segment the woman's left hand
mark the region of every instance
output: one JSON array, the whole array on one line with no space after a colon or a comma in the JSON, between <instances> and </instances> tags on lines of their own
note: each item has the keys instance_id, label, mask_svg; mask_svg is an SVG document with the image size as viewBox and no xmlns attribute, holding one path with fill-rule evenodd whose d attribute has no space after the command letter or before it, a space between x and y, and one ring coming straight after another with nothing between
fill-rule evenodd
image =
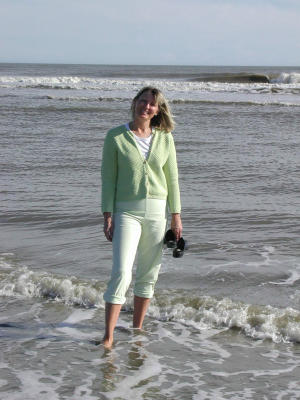
<instances>
[{"instance_id":1,"label":"woman's left hand","mask_svg":"<svg viewBox=\"0 0 300 400\"><path fill-rule=\"evenodd\" d=\"M171 225L171 229L173 232L177 242L182 236L182 226L181 217L179 213L174 213L172 214Z\"/></svg>"},{"instance_id":2,"label":"woman's left hand","mask_svg":"<svg viewBox=\"0 0 300 400\"><path fill-rule=\"evenodd\" d=\"M112 242L113 236L114 227L113 220L111 214L112 213L105 212L104 215L104 226L103 231L108 241Z\"/></svg>"}]
</instances>

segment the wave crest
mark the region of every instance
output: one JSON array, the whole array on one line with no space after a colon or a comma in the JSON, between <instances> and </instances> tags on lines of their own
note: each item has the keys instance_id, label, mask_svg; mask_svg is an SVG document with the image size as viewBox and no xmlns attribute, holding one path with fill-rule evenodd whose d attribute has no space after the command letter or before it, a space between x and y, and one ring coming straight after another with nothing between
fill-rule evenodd
<instances>
[{"instance_id":1,"label":"wave crest","mask_svg":"<svg viewBox=\"0 0 300 400\"><path fill-rule=\"evenodd\" d=\"M103 286L98 282L88 282L82 281L75 277L64 277L57 276L43 272L35 272L30 270L26 267L21 267L8 274L4 279L0 281L0 296L15 296L34 297L50 299L63 302L70 305L77 305L87 307L99 307L104 305L102 298L103 294Z\"/></svg>"},{"instance_id":2,"label":"wave crest","mask_svg":"<svg viewBox=\"0 0 300 400\"><path fill-rule=\"evenodd\" d=\"M291 84L295 84L300 83L300 73L281 73L279 76L279 77L272 79L271 83L276 83Z\"/></svg>"},{"instance_id":3,"label":"wave crest","mask_svg":"<svg viewBox=\"0 0 300 400\"><path fill-rule=\"evenodd\" d=\"M222 74L207 74L197 78L193 78L191 81L213 82L234 83L270 83L270 79L268 75L263 74L247 73L226 73Z\"/></svg>"},{"instance_id":4,"label":"wave crest","mask_svg":"<svg viewBox=\"0 0 300 400\"><path fill-rule=\"evenodd\" d=\"M274 342L300 342L300 312L291 308L278 308L270 306L247 304L227 298L218 299L210 296L192 296L184 290L165 290L157 291L151 303L148 313L152 318L165 321L176 321L183 324L192 326L200 330L215 329L238 329L246 335L255 339L268 339ZM69 305L88 307L104 307L103 295L106 284L99 281L85 281L74 277L58 276L44 272L31 271L26 267L13 268L13 270L7 268L8 257L6 260L5 267L0 275L0 296L42 298L49 300L62 302ZM131 312L132 306L130 301L124 307Z\"/></svg>"},{"instance_id":5,"label":"wave crest","mask_svg":"<svg viewBox=\"0 0 300 400\"><path fill-rule=\"evenodd\" d=\"M277 343L282 342L300 342L300 312L290 308L281 309L269 306L251 305L225 298L219 300L210 296L196 297L192 297L183 295L176 298L173 295L165 296L156 297L156 302L151 306L150 311L156 318L164 320L174 320L186 324L190 324L201 330L202 329L218 328L239 329L246 335L255 339L269 339Z\"/></svg>"}]
</instances>

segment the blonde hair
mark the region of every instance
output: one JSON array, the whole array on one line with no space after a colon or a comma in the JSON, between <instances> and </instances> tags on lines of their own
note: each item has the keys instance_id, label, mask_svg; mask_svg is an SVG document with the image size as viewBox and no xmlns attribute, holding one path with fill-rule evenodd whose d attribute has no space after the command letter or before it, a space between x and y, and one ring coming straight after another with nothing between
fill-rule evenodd
<instances>
[{"instance_id":1,"label":"blonde hair","mask_svg":"<svg viewBox=\"0 0 300 400\"><path fill-rule=\"evenodd\" d=\"M161 91L154 87L148 86L141 89L137 94L132 101L131 108L132 116L133 120L135 116L135 109L136 103L140 96L146 91L150 91L159 107L159 113L151 119L151 126L156 127L163 131L170 132L174 129L175 125L168 102Z\"/></svg>"}]
</instances>

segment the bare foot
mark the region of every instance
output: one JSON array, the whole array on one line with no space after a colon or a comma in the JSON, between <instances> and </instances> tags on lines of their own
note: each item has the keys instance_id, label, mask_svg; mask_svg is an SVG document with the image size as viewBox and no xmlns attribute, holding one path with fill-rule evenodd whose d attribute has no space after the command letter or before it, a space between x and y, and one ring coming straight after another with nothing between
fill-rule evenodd
<instances>
[{"instance_id":1,"label":"bare foot","mask_svg":"<svg viewBox=\"0 0 300 400\"><path fill-rule=\"evenodd\" d=\"M102 345L107 349L111 349L113 343L113 339L111 339L104 337L102 341Z\"/></svg>"}]
</instances>

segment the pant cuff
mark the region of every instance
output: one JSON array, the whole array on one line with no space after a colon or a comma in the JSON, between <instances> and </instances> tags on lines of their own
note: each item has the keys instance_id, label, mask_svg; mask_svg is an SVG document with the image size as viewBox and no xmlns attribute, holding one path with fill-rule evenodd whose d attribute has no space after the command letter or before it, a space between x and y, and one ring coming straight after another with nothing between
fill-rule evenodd
<instances>
[{"instance_id":1,"label":"pant cuff","mask_svg":"<svg viewBox=\"0 0 300 400\"><path fill-rule=\"evenodd\" d=\"M134 290L134 295L142 298L149 298L149 299L153 297L154 293L154 291L148 292L150 291L146 292L145 292Z\"/></svg>"},{"instance_id":2,"label":"pant cuff","mask_svg":"<svg viewBox=\"0 0 300 400\"><path fill-rule=\"evenodd\" d=\"M122 305L126 302L126 298L124 297L112 296L104 294L103 298L105 302L113 304L122 304Z\"/></svg>"}]
</instances>

